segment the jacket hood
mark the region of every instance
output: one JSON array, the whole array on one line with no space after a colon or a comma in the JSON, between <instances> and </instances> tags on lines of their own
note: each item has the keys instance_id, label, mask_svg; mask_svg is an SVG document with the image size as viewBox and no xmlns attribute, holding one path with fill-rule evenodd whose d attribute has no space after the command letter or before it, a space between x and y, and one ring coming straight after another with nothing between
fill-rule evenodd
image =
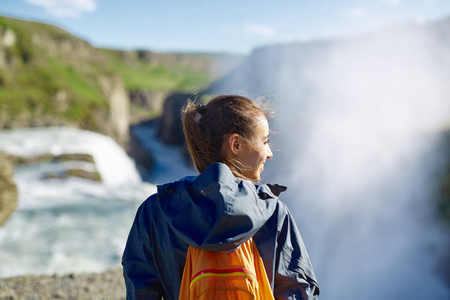
<instances>
[{"instance_id":1,"label":"jacket hood","mask_svg":"<svg viewBox=\"0 0 450 300\"><path fill-rule=\"evenodd\" d=\"M235 249L255 234L266 222L274 212L278 198L272 191L269 185L255 185L249 181L236 178L225 164L219 163L214 163L197 176L183 178L179 181L159 186L157 194L157 202L169 225L180 238L189 245L193 247L211 251L223 251ZM275 190L279 191L281 186L277 186Z\"/></svg>"}]
</instances>

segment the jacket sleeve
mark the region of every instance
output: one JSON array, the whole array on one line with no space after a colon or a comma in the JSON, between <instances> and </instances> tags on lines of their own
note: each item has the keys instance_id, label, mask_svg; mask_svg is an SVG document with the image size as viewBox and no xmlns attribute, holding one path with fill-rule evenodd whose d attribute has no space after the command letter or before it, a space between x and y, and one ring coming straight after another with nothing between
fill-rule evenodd
<instances>
[{"instance_id":1,"label":"jacket sleeve","mask_svg":"<svg viewBox=\"0 0 450 300\"><path fill-rule=\"evenodd\" d=\"M286 206L283 205L285 210L284 217L279 219L276 258L274 285L274 295L276 299L292 299L317 300L319 296L319 288L313 270L311 263L301 236L293 218Z\"/></svg>"},{"instance_id":2,"label":"jacket sleeve","mask_svg":"<svg viewBox=\"0 0 450 300\"><path fill-rule=\"evenodd\" d=\"M145 214L143 214L143 205L138 210L134 222L130 231L124 253L122 258L123 272L126 288L126 300L143 299L162 299L164 295L163 289L156 270L151 252L149 249L149 243L147 228L146 224L148 224Z\"/></svg>"}]
</instances>

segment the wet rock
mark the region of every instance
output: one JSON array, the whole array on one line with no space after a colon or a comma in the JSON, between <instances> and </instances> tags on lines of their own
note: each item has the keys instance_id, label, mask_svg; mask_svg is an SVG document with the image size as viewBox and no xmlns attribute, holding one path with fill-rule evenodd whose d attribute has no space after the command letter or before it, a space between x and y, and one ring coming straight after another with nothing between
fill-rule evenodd
<instances>
[{"instance_id":1,"label":"wet rock","mask_svg":"<svg viewBox=\"0 0 450 300\"><path fill-rule=\"evenodd\" d=\"M86 169L75 167L69 167L62 171L58 172L47 173L43 177L43 179L65 179L71 177L76 177L90 180L100 182L102 181L101 175L97 170L95 166L95 162L93 156L89 154L81 153L68 153L59 155L55 155L48 153L31 157L26 157L18 156L11 154L5 154L5 156L13 165L17 165L32 164L49 162L50 161L59 163L70 162L78 162L92 164L92 168Z\"/></svg>"},{"instance_id":2,"label":"wet rock","mask_svg":"<svg viewBox=\"0 0 450 300\"><path fill-rule=\"evenodd\" d=\"M60 172L48 173L43 176L43 179L66 179L70 177L76 177L94 181L100 182L102 181L101 176L98 172L94 171L89 171L81 169L68 169L68 170Z\"/></svg>"},{"instance_id":3,"label":"wet rock","mask_svg":"<svg viewBox=\"0 0 450 300\"><path fill-rule=\"evenodd\" d=\"M39 155L37 156L29 157L19 156L11 154L6 154L10 162L11 162L15 165L29 164L36 163L40 163L51 160L55 157L51 154L46 154Z\"/></svg>"},{"instance_id":4,"label":"wet rock","mask_svg":"<svg viewBox=\"0 0 450 300\"><path fill-rule=\"evenodd\" d=\"M53 157L54 160L61 161L78 161L91 163L95 164L94 159L91 154L81 154L73 153L75 154L69 153L65 154L63 154L56 156Z\"/></svg>"},{"instance_id":5,"label":"wet rock","mask_svg":"<svg viewBox=\"0 0 450 300\"><path fill-rule=\"evenodd\" d=\"M143 145L143 143L133 131L133 128L140 126L147 126L145 125L155 122L153 121L148 121L134 126L130 128L130 139L126 149L129 156L136 162L136 166L138 170L141 175L145 174L153 168L154 164L154 159L152 155L148 149Z\"/></svg>"},{"instance_id":6,"label":"wet rock","mask_svg":"<svg viewBox=\"0 0 450 300\"><path fill-rule=\"evenodd\" d=\"M5 154L11 162L17 165L25 164L42 163L48 161L64 162L69 161L73 161L86 162L94 164L95 162L93 156L89 154L81 153L67 153L58 155L54 155L49 153L45 153L40 155L28 157L29 156L19 156L11 154Z\"/></svg>"}]
</instances>

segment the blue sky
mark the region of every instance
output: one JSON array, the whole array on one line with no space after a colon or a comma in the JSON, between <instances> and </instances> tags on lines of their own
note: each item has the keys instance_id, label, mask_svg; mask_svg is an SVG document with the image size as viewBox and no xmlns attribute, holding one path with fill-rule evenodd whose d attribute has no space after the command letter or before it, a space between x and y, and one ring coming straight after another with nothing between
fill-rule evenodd
<instances>
[{"instance_id":1,"label":"blue sky","mask_svg":"<svg viewBox=\"0 0 450 300\"><path fill-rule=\"evenodd\" d=\"M444 0L314 0L304 1L286 0L282 1L270 0L231 0L225 1L183 0L127 0L0 0L0 15L2 15L54 24L66 30L98 47L122 49L145 49L162 52L176 51L203 52L226 52L246 54L256 47L275 43L349 36L393 25L411 22L424 23L450 16L450 0Z\"/></svg>"}]
</instances>

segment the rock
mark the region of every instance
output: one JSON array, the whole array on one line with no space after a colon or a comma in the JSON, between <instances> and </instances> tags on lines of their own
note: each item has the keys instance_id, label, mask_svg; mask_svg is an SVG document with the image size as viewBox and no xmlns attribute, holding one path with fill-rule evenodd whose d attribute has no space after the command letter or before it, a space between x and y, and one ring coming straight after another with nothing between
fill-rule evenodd
<instances>
[{"instance_id":1,"label":"rock","mask_svg":"<svg viewBox=\"0 0 450 300\"><path fill-rule=\"evenodd\" d=\"M31 164L42 163L50 161L57 162L84 162L92 164L92 170L88 170L77 168L70 167L63 171L59 172L48 173L43 176L43 179L65 179L71 177L77 177L95 181L101 182L102 180L100 173L96 170L94 158L90 154L80 153L69 153L58 155L54 155L48 153L32 157L25 157L17 156L10 154L4 154L5 157L14 165Z\"/></svg>"},{"instance_id":2,"label":"rock","mask_svg":"<svg viewBox=\"0 0 450 300\"><path fill-rule=\"evenodd\" d=\"M3 288L1 284L0 285L0 300L13 300L18 299L15 292L10 288Z\"/></svg>"},{"instance_id":3,"label":"rock","mask_svg":"<svg viewBox=\"0 0 450 300\"><path fill-rule=\"evenodd\" d=\"M130 111L130 101L120 76L115 76L111 78L104 77L100 79L100 83L104 94L107 96L109 104L109 114L110 122L109 126L112 126L113 131L110 135L121 144L124 144L128 141L129 135L128 136L130 120L129 121Z\"/></svg>"},{"instance_id":4,"label":"rock","mask_svg":"<svg viewBox=\"0 0 450 300\"><path fill-rule=\"evenodd\" d=\"M53 159L54 159L58 161L79 161L86 162L94 164L95 163L94 160L93 156L89 154L71 153L65 153L67 154L62 154L54 157Z\"/></svg>"},{"instance_id":5,"label":"rock","mask_svg":"<svg viewBox=\"0 0 450 300\"><path fill-rule=\"evenodd\" d=\"M40 163L54 159L54 157L52 154L46 153L48 154L44 154L30 157L26 157L18 156L11 154L5 154L11 162L15 165L29 164L36 163Z\"/></svg>"},{"instance_id":6,"label":"rock","mask_svg":"<svg viewBox=\"0 0 450 300\"><path fill-rule=\"evenodd\" d=\"M0 47L0 69L1 69L5 68L7 61L7 57L5 52L3 48ZM1 78L1 82L0 86L3 86L4 84L4 79L2 75Z\"/></svg>"},{"instance_id":7,"label":"rock","mask_svg":"<svg viewBox=\"0 0 450 300\"><path fill-rule=\"evenodd\" d=\"M59 111L66 111L69 107L70 106L68 93L67 90L63 89L61 89L57 91L53 98L53 102L54 102Z\"/></svg>"},{"instance_id":8,"label":"rock","mask_svg":"<svg viewBox=\"0 0 450 300\"><path fill-rule=\"evenodd\" d=\"M13 47L16 43L17 39L15 32L8 28L0 28L0 47L7 48Z\"/></svg>"},{"instance_id":9,"label":"rock","mask_svg":"<svg viewBox=\"0 0 450 300\"><path fill-rule=\"evenodd\" d=\"M62 172L48 173L43 176L43 179L65 179L71 177L76 177L94 181L100 182L102 181L101 176L98 172L94 171L88 171L81 169L69 169L67 170Z\"/></svg>"},{"instance_id":10,"label":"rock","mask_svg":"<svg viewBox=\"0 0 450 300\"><path fill-rule=\"evenodd\" d=\"M163 109L164 100L169 96L171 92L167 91L161 91L139 90L129 90L130 106L130 113L131 123L134 124L141 122L143 119L147 119L153 115L159 115L162 113Z\"/></svg>"},{"instance_id":11,"label":"rock","mask_svg":"<svg viewBox=\"0 0 450 300\"><path fill-rule=\"evenodd\" d=\"M187 94L175 93L168 97L165 101L164 106L163 113L158 123L157 128L157 136L165 143L169 144L182 145L184 142L184 136L182 127L181 116L181 110L183 106L190 97L192 97L192 94Z\"/></svg>"},{"instance_id":12,"label":"rock","mask_svg":"<svg viewBox=\"0 0 450 300\"><path fill-rule=\"evenodd\" d=\"M16 42L17 38L15 33L11 29L5 28L4 28L0 26L0 68L4 68L6 66L7 62L7 57L5 49L10 48L16 44Z\"/></svg>"},{"instance_id":13,"label":"rock","mask_svg":"<svg viewBox=\"0 0 450 300\"><path fill-rule=\"evenodd\" d=\"M0 210L0 225L1 227L16 209L18 201L18 191L13 179L14 173L14 165L8 158L5 154L0 153Z\"/></svg>"},{"instance_id":14,"label":"rock","mask_svg":"<svg viewBox=\"0 0 450 300\"><path fill-rule=\"evenodd\" d=\"M205 72L214 78L222 76L239 65L243 61L243 57L238 55L224 54L213 54L191 53L157 53L150 51L142 50L136 52L139 59L146 62L151 65L159 65L180 66L201 72Z\"/></svg>"},{"instance_id":15,"label":"rock","mask_svg":"<svg viewBox=\"0 0 450 300\"><path fill-rule=\"evenodd\" d=\"M58 162L73 161L87 162L90 163L95 164L93 156L89 154L81 153L67 153L58 155L54 155L49 153L39 155L30 157L26 157L18 156L11 154L4 154L10 161L16 165L27 164L40 163L53 160Z\"/></svg>"},{"instance_id":16,"label":"rock","mask_svg":"<svg viewBox=\"0 0 450 300\"><path fill-rule=\"evenodd\" d=\"M145 147L137 136L133 132L132 128L139 126L144 126L146 124L154 122L152 119L151 121L145 122L138 125L135 125L130 128L130 138L127 149L127 154L132 157L136 164L138 170L141 175L148 173L152 168L154 164L154 160L149 150Z\"/></svg>"}]
</instances>

